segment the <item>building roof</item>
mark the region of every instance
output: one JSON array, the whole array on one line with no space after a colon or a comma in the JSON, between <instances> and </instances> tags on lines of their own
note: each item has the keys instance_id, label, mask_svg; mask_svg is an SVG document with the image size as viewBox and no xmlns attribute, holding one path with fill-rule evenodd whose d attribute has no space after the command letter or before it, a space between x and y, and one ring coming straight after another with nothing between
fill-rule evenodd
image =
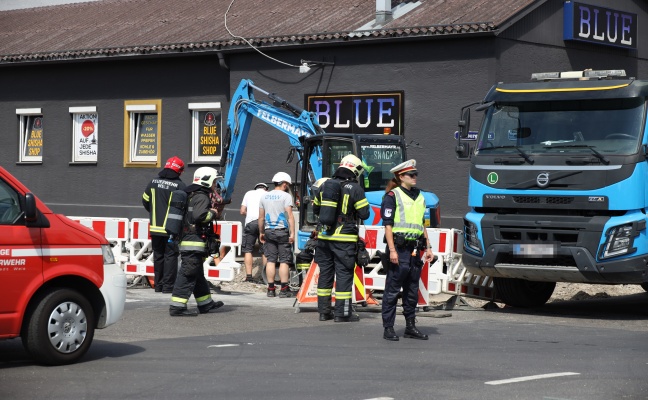
<instances>
[{"instance_id":1,"label":"building roof","mask_svg":"<svg viewBox=\"0 0 648 400\"><path fill-rule=\"evenodd\" d=\"M0 63L61 60L136 55L235 50L249 47L244 38L258 47L277 46L306 45L318 42L350 42L364 40L478 33L494 34L502 24L523 13L540 0L392 0L395 19L383 24L376 24L376 2L372 0L329 0L316 2L308 0L195 0L188 2L173 0L102 0L89 2L4 11L0 11Z\"/></svg>"}]
</instances>

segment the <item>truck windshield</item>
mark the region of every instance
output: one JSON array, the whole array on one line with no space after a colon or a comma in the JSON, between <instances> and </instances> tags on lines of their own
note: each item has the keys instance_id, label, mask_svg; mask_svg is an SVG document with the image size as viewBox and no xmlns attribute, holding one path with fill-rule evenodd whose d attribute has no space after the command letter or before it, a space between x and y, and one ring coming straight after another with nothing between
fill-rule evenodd
<instances>
[{"instance_id":1,"label":"truck windshield","mask_svg":"<svg viewBox=\"0 0 648 400\"><path fill-rule=\"evenodd\" d=\"M390 173L390 169L403 162L403 155L401 147L397 144L369 144L361 146L361 159L365 165L364 180L364 187L365 191L376 191L385 189L388 181L394 176Z\"/></svg>"},{"instance_id":2,"label":"truck windshield","mask_svg":"<svg viewBox=\"0 0 648 400\"><path fill-rule=\"evenodd\" d=\"M592 154L592 149L603 155L624 155L636 153L641 142L644 110L644 104L641 98L628 99L519 103L495 104L488 109L478 137L478 142L475 154L489 155L510 153L518 155L520 150L527 154L549 154L572 155L576 153L585 153Z\"/></svg>"}]
</instances>

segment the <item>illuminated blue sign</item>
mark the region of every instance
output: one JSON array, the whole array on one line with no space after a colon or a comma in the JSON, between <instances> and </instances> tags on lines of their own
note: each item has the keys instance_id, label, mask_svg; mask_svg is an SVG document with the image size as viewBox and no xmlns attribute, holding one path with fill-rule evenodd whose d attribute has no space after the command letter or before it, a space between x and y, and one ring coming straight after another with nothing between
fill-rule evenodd
<instances>
[{"instance_id":1,"label":"illuminated blue sign","mask_svg":"<svg viewBox=\"0 0 648 400\"><path fill-rule=\"evenodd\" d=\"M305 96L306 109L316 114L320 125L326 132L333 133L385 134L402 135L403 131L404 115L403 117L404 92L398 90L397 92L363 93L337 93L317 95L313 94Z\"/></svg>"},{"instance_id":2,"label":"illuminated blue sign","mask_svg":"<svg viewBox=\"0 0 648 400\"><path fill-rule=\"evenodd\" d=\"M637 48L638 29L637 14L600 7L567 0L564 5L564 21L563 36L564 40L572 40L633 49Z\"/></svg>"}]
</instances>

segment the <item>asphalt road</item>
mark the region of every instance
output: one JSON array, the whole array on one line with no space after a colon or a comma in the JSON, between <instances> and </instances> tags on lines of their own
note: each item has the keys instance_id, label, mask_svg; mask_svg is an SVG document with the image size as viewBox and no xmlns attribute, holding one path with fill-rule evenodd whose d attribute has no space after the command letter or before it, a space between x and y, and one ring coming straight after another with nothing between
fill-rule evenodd
<instances>
[{"instance_id":1,"label":"asphalt road","mask_svg":"<svg viewBox=\"0 0 648 400\"><path fill-rule=\"evenodd\" d=\"M358 308L363 320L357 323L319 322L316 308L304 304L296 314L292 299L267 298L261 293L236 293L214 296L227 303L218 313L189 318L168 317L168 295L157 294L150 289L129 289L126 311L120 323L96 332L94 344L81 362L71 366L47 367L35 365L23 350L19 340L0 341L0 399L276 399L648 399L648 349L648 294L554 303L533 310L499 309L486 311L461 307L443 319L444 311L420 312L418 327L430 335L428 342L402 338L398 343L382 340L381 318L378 307ZM396 331L402 336L404 319L398 315Z\"/></svg>"}]
</instances>

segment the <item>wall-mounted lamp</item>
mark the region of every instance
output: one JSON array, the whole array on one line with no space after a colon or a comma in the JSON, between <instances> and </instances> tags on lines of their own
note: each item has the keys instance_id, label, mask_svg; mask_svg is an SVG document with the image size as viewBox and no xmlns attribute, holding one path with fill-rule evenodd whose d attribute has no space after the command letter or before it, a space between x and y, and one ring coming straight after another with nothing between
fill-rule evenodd
<instances>
[{"instance_id":1,"label":"wall-mounted lamp","mask_svg":"<svg viewBox=\"0 0 648 400\"><path fill-rule=\"evenodd\" d=\"M335 65L335 63L333 62L317 61L303 60L303 58L300 62L299 71L301 73L307 73L312 69L310 68L316 66L331 65Z\"/></svg>"}]
</instances>

